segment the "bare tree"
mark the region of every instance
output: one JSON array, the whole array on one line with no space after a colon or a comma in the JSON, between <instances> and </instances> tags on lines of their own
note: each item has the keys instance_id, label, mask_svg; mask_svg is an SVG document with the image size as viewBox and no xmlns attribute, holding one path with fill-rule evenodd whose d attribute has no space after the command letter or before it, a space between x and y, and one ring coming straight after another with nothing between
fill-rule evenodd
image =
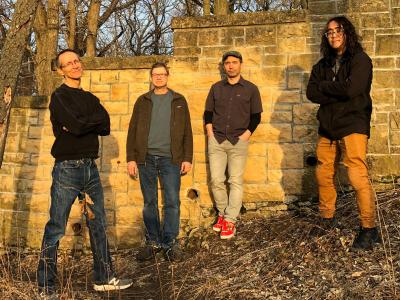
<instances>
[{"instance_id":1,"label":"bare tree","mask_svg":"<svg viewBox=\"0 0 400 300\"><path fill-rule=\"evenodd\" d=\"M60 0L47 0L47 8L40 0L36 15L34 25L35 41L36 45L35 46L36 52L34 56L36 81L39 93L43 95L49 95L54 86L50 84L52 76L51 65L52 60L56 54L58 42L59 18L59 14Z\"/></svg>"},{"instance_id":2,"label":"bare tree","mask_svg":"<svg viewBox=\"0 0 400 300\"><path fill-rule=\"evenodd\" d=\"M15 90L22 59L29 35L36 10L39 0L20 0L16 2L15 11L12 18L12 22L10 28L7 33L3 48L2 47L0 62L1 67L0 72L0 91L5 91L3 98L0 102L0 121L1 125L0 146L0 168L2 163L9 123L11 105Z\"/></svg>"}]
</instances>

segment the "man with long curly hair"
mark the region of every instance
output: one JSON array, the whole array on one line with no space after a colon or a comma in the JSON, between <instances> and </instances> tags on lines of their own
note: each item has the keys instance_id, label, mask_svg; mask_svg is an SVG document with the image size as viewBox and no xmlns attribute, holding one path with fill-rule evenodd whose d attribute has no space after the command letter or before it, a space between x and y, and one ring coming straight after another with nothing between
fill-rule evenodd
<instances>
[{"instance_id":1,"label":"man with long curly hair","mask_svg":"<svg viewBox=\"0 0 400 300\"><path fill-rule=\"evenodd\" d=\"M317 117L319 121L319 138L316 151L318 162L316 170L316 175L319 188L319 206L320 214L319 225L325 229L334 227L336 223L334 216L337 195L334 182L334 177L340 154L347 170L350 183L355 190L361 224L360 229L353 243L352 248L371 249L375 243L380 242L380 237L375 222L375 196L369 178L366 157L368 139L370 135L370 124L372 105L370 94L372 78L372 63L370 58L363 50L353 24L345 16L339 16L331 19L327 22L320 46L322 58L317 64L313 66L307 89L307 96L312 102L320 104Z\"/></svg>"}]
</instances>

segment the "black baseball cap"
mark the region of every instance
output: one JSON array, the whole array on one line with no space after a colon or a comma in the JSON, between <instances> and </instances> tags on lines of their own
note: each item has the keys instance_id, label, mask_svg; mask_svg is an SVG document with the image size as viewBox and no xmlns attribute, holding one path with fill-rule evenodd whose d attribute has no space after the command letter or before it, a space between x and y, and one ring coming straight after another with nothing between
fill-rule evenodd
<instances>
[{"instance_id":1,"label":"black baseball cap","mask_svg":"<svg viewBox=\"0 0 400 300\"><path fill-rule=\"evenodd\" d=\"M236 51L227 51L229 52L225 52L222 57L222 62L226 62L224 61L228 58L226 57L232 56L238 58L242 63L242 56L240 52Z\"/></svg>"}]
</instances>

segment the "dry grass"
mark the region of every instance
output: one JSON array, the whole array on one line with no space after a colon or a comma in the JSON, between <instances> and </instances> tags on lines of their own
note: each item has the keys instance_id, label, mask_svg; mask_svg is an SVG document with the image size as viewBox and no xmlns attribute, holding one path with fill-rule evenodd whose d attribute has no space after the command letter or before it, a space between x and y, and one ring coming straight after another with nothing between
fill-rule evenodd
<instances>
[{"instance_id":1,"label":"dry grass","mask_svg":"<svg viewBox=\"0 0 400 300\"><path fill-rule=\"evenodd\" d=\"M337 216L342 226L342 229L335 229L319 237L310 235L316 216L316 205L300 208L291 212L267 218L245 215L239 224L237 237L228 241L222 241L210 229L194 231L185 242L186 251L190 254L189 258L180 263L169 263L159 255L155 262L140 264L135 261L135 249L114 252L116 268L123 277L132 277L135 281L134 286L127 291L104 294L94 292L91 287L91 255L84 255L79 258L74 258L64 253L59 256L59 291L61 299L320 299L398 299L400 281L397 275L400 267L400 190L393 190L379 195L379 217L384 243L376 247L371 251L352 252L350 246L358 227L358 219L354 195L350 193L339 198ZM18 250L9 249L0 258L0 299L35 299L36 285L35 271L39 253L22 253Z\"/></svg>"}]
</instances>

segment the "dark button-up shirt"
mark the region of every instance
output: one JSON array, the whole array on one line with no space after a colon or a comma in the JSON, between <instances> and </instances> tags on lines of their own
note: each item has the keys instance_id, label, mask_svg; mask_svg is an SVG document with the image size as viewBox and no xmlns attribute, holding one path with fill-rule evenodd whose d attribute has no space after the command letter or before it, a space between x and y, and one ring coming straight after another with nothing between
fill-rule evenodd
<instances>
[{"instance_id":1,"label":"dark button-up shirt","mask_svg":"<svg viewBox=\"0 0 400 300\"><path fill-rule=\"evenodd\" d=\"M210 90L206 102L206 106L205 110L213 112L212 124L215 138L220 144L226 139L233 144L235 144L239 141L238 137L248 129L251 114L262 113L262 106L260 94L257 86L241 77L238 83L232 85L225 79L218 82L213 85Z\"/></svg>"}]
</instances>

